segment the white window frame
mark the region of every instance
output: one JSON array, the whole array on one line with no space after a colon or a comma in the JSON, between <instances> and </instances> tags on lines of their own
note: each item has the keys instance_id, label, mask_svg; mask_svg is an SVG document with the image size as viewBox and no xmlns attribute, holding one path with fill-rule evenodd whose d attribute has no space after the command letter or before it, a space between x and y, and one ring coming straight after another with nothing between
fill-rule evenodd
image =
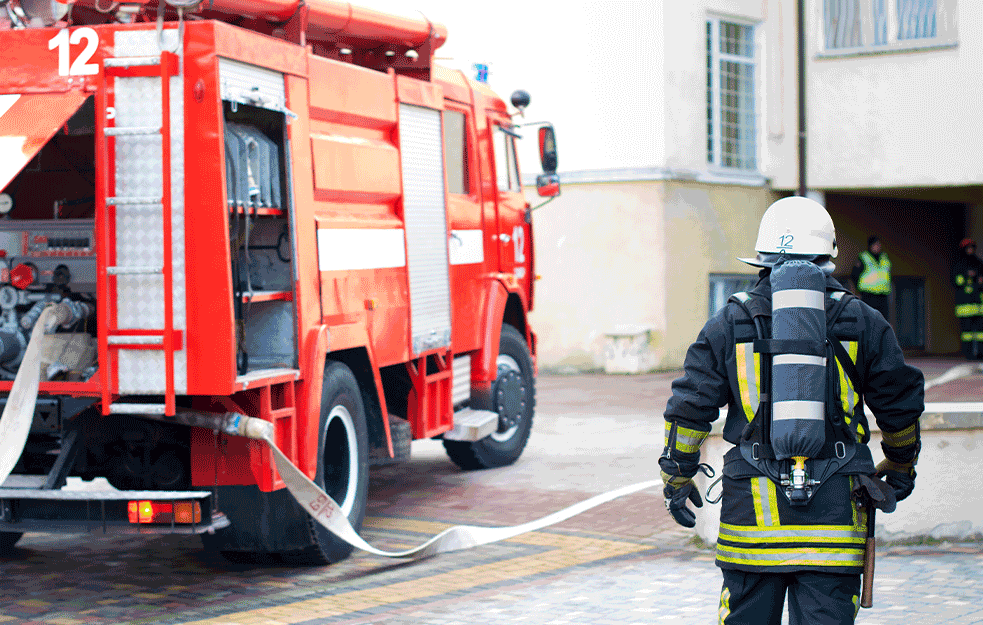
<instances>
[{"instance_id":1,"label":"white window frame","mask_svg":"<svg viewBox=\"0 0 983 625\"><path fill-rule=\"evenodd\" d=\"M730 173L746 172L753 173L760 172L762 167L763 147L761 139L761 117L760 113L762 101L760 47L759 43L760 31L759 25L753 21L726 16L711 15L707 15L703 23L704 32L708 22L712 29L711 39L710 62L712 77L710 81L710 92L712 96L712 115L713 137L712 142L713 162L706 156L709 169ZM720 61L729 61L752 65L753 112L754 126L753 130L754 166L750 168L738 168L723 164L721 107L720 88ZM720 23L731 23L752 28L753 55L749 57L725 54L720 52ZM703 142L705 152L707 152L707 142Z\"/></svg>"},{"instance_id":2,"label":"white window frame","mask_svg":"<svg viewBox=\"0 0 983 625\"><path fill-rule=\"evenodd\" d=\"M813 0L814 4L813 14L816 18L819 56L824 57L850 56L865 54L878 54L952 47L958 45L957 32L957 0L936 0L936 35L932 37L898 39L899 16L898 11L898 0L860 0L862 45L851 47L826 47L826 16L825 11L827 0ZM874 18L874 7L879 2L883 2L886 13L886 41L875 43L876 37Z\"/></svg>"}]
</instances>

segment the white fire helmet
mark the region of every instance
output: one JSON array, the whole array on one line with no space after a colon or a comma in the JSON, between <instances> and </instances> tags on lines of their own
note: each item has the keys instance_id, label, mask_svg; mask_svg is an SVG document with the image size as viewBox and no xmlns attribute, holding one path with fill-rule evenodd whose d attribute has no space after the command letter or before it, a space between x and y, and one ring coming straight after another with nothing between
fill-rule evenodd
<instances>
[{"instance_id":1,"label":"white fire helmet","mask_svg":"<svg viewBox=\"0 0 983 625\"><path fill-rule=\"evenodd\" d=\"M740 260L754 266L771 267L783 256L813 259L820 257L836 258L838 252L836 244L835 231L832 219L824 207L819 203L809 198L798 196L794 196L781 199L773 203L767 210L761 220L755 249L758 253L757 258L740 258ZM832 270L832 264L827 260L823 268Z\"/></svg>"}]
</instances>

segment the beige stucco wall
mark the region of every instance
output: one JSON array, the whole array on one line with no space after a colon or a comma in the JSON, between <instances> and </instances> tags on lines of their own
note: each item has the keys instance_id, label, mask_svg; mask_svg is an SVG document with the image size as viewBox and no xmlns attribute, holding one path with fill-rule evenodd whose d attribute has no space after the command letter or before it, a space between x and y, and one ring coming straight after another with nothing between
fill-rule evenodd
<instances>
[{"instance_id":1,"label":"beige stucco wall","mask_svg":"<svg viewBox=\"0 0 983 625\"><path fill-rule=\"evenodd\" d=\"M642 324L653 328L653 348L658 354L665 331L665 267L663 182L569 184L563 186L561 197L533 214L536 273L542 277L536 283L535 308L530 318L539 339L539 365L548 369L569 367L580 371L603 366L604 334L623 324ZM535 190L526 190L527 197L535 197Z\"/></svg>"},{"instance_id":2,"label":"beige stucco wall","mask_svg":"<svg viewBox=\"0 0 983 625\"><path fill-rule=\"evenodd\" d=\"M768 189L749 187L677 182L669 182L666 186L665 235L667 264L667 324L670 329L661 365L664 369L682 365L686 349L695 338L708 317L710 273L735 273L753 275L758 271L736 259L754 255L753 249L761 216L777 196Z\"/></svg>"},{"instance_id":3,"label":"beige stucco wall","mask_svg":"<svg viewBox=\"0 0 983 625\"><path fill-rule=\"evenodd\" d=\"M752 253L758 221L775 196L768 189L672 181L566 184L561 197L533 215L537 274L543 276L536 282L536 301L531 320L539 338L539 364L546 369L602 369L605 359L606 334L626 324L649 326L652 368L667 369L680 367L686 350L708 318L708 277L711 272L754 274L755 270L735 259Z\"/></svg>"}]
</instances>

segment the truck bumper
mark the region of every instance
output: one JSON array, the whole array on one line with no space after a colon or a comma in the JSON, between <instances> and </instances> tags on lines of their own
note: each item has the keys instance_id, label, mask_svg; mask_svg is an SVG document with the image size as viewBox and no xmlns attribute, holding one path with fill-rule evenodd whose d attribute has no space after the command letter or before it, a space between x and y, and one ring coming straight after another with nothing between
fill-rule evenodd
<instances>
[{"instance_id":1,"label":"truck bumper","mask_svg":"<svg viewBox=\"0 0 983 625\"><path fill-rule=\"evenodd\" d=\"M88 483L72 478L64 488L51 490L39 490L37 482L43 483L43 476L26 476L12 475L0 489L0 532L21 532L147 534L177 534L190 535L208 533L230 526L229 520L224 514L213 509L213 493L206 491L152 491L118 490L103 480L94 480ZM175 504L179 502L198 502L201 510L200 520L190 523L135 523L130 521L128 509L129 502L149 501Z\"/></svg>"}]
</instances>

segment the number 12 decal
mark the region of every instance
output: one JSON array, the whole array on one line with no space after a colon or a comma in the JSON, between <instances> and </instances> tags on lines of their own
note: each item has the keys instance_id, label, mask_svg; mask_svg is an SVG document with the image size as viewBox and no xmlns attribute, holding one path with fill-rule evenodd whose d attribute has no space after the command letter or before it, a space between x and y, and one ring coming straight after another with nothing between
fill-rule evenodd
<instances>
[{"instance_id":1,"label":"number 12 decal","mask_svg":"<svg viewBox=\"0 0 983 625\"><path fill-rule=\"evenodd\" d=\"M790 234L780 235L780 243L777 248L784 251L793 249L793 245L794 236Z\"/></svg>"},{"instance_id":2,"label":"number 12 decal","mask_svg":"<svg viewBox=\"0 0 983 625\"><path fill-rule=\"evenodd\" d=\"M92 27L81 27L69 33L69 29L61 29L48 43L49 50L58 50L58 72L60 76L94 75L98 74L98 64L89 62L97 50L99 41L98 34ZM84 40L88 43L70 65L70 46L79 44Z\"/></svg>"}]
</instances>

